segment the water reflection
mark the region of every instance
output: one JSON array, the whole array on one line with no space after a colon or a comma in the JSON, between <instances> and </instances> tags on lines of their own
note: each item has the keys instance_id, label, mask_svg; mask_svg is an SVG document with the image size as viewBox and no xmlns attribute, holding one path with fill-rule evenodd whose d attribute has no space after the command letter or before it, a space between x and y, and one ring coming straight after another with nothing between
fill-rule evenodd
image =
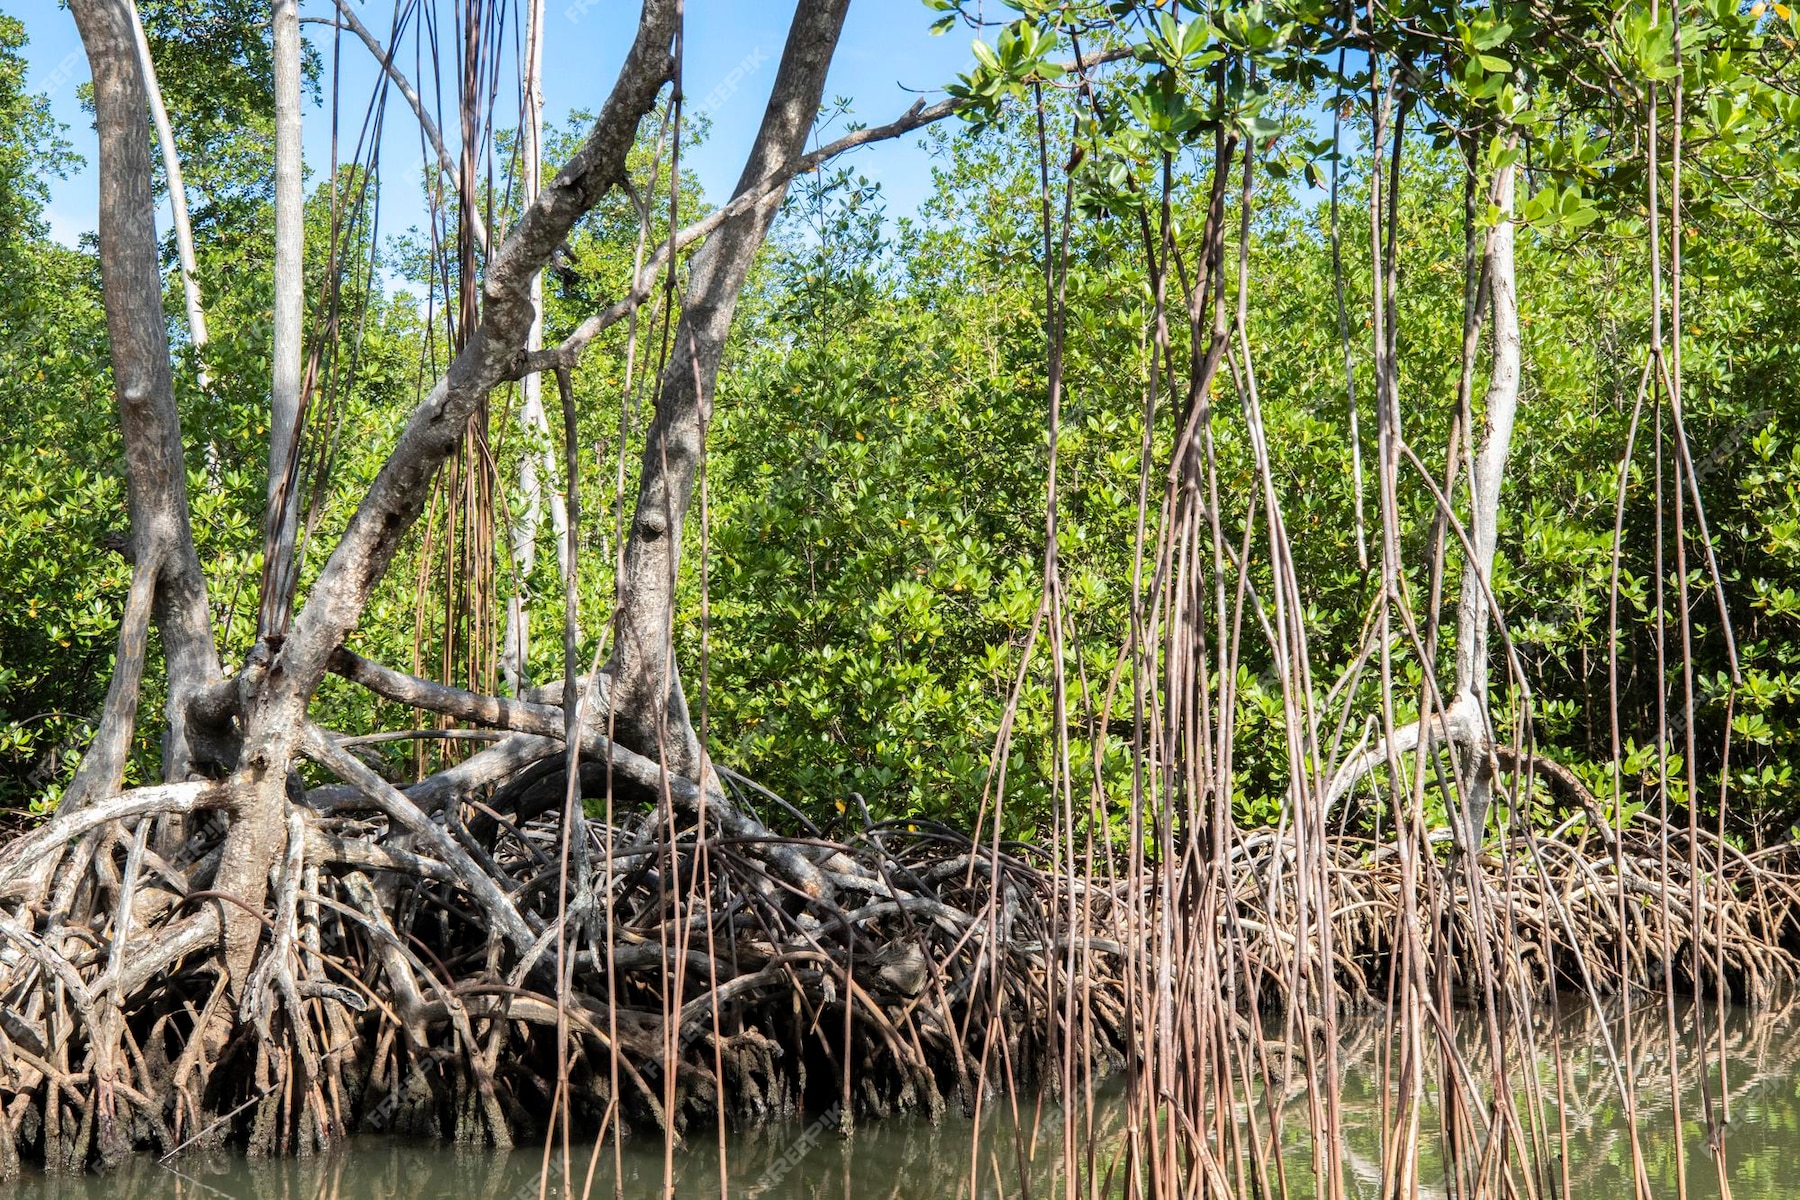
<instances>
[{"instance_id":1,"label":"water reflection","mask_svg":"<svg viewBox=\"0 0 1800 1200\"><path fill-rule=\"evenodd\" d=\"M863 1124L852 1140L838 1136L833 1113L818 1114L810 1122L731 1135L725 1183L731 1196L778 1200L934 1200L948 1196L1007 1197L1056 1194L1066 1166L1062 1117L1052 1106L1024 1105L1015 1120L1007 1106L984 1113L975 1155L975 1129L967 1118L901 1118ZM22 1200L278 1200L530 1200L539 1195L540 1147L504 1155L370 1138L323 1157L301 1162L251 1163L235 1156L188 1154L168 1166L142 1159L110 1178L27 1176L9 1191ZM1544 1194L1589 1197L1632 1195L1632 1168L1626 1111L1596 1015L1585 1005L1572 1004L1532 1021L1533 1071L1510 1071L1519 1111L1539 1122L1534 1138L1545 1149ZM1779 1011L1732 1010L1719 1031L1706 1019L1715 1082L1721 1047L1732 1092L1726 1144L1733 1200L1800 1196L1800 1007ZM1616 1010L1608 1015L1621 1069L1635 1079L1636 1126L1655 1193L1674 1195L1677 1170L1665 1012L1653 1004L1637 1011L1627 1040ZM1380 1196L1383 1020L1367 1018L1349 1023L1344 1050L1345 1166L1352 1196ZM1695 1009L1678 1012L1682 1112L1690 1198L1718 1196L1700 1094ZM666 1161L659 1142L639 1141L600 1152L591 1195L636 1199L661 1196ZM1103 1091L1083 1129L1075 1164L1083 1178L1106 1178L1122 1140L1126 1107L1120 1090ZM704 1130L670 1164L676 1196L719 1195L719 1151ZM1295 1200L1314 1195L1302 1086L1287 1089L1287 1180ZM1480 1025L1466 1019L1457 1026L1457 1047L1472 1078L1490 1078L1488 1042ZM1437 1117L1426 1114L1425 1195L1454 1196L1436 1148ZM588 1165L586 1146L578 1154L572 1190L554 1174L546 1196L581 1195ZM1506 1057L1522 1065L1522 1029ZM1566 1136L1566 1153L1552 1149Z\"/></svg>"},{"instance_id":2,"label":"water reflection","mask_svg":"<svg viewBox=\"0 0 1800 1200\"><path fill-rule=\"evenodd\" d=\"M9 1195L24 1200L447 1200L536 1200L543 1147L498 1154L369 1137L314 1160L252 1163L234 1155L187 1155L167 1167L145 1159L110 1177L51 1178L27 1175ZM726 1157L729 1195L766 1200L935 1200L969 1192L972 1124L965 1119L898 1118L865 1124L847 1141L831 1126L784 1127L731 1136ZM1036 1195L1060 1176L1060 1128L1046 1108L1035 1154L1013 1136L1017 1125L998 1114L983 1118L981 1196L1018 1196L1021 1164ZM720 1192L719 1147L708 1142L678 1148L671 1162L675 1196L716 1197ZM622 1147L622 1195L637 1200L662 1196L665 1162L661 1143L640 1141ZM592 1144L577 1151L573 1189L562 1185L559 1162L553 1169L547 1197L580 1196ZM616 1170L612 1146L602 1148L590 1192L597 1200L613 1197ZM1121 1115L1124 1107L1111 1097L1104 1112ZM1025 1113L1027 1130L1035 1114Z\"/></svg>"}]
</instances>

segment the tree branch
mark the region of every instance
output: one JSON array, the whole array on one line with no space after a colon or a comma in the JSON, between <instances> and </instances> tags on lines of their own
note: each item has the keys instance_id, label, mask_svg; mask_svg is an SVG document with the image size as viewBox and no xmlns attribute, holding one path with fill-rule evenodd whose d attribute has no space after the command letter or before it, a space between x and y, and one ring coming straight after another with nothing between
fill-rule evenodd
<instances>
[{"instance_id":1,"label":"tree branch","mask_svg":"<svg viewBox=\"0 0 1800 1200\"><path fill-rule=\"evenodd\" d=\"M692 261L671 357L660 381L653 420L647 433L639 489L618 585L617 636L612 664L614 732L618 742L693 780L701 776L701 748L689 720L671 647L674 585L678 575L683 524L690 504L720 360L743 283L804 152L849 0L801 0L795 13L764 117L734 195L764 197L723 223ZM765 180L780 181L763 193Z\"/></svg>"},{"instance_id":2,"label":"tree branch","mask_svg":"<svg viewBox=\"0 0 1800 1200\"><path fill-rule=\"evenodd\" d=\"M654 292L657 271L667 261L671 243L676 254L717 230L721 225L769 204L773 195L777 208L790 179L816 169L851 150L900 137L954 115L969 105L968 101L952 98L929 104L920 99L894 121L853 131L764 175L748 187L742 183L730 203L687 226L661 244L646 262L641 282L623 298L589 317L559 344L531 357L521 368L541 372L559 365L573 367L594 337L630 314ZM1131 56L1129 50L1117 50L1063 66L1067 71L1108 64Z\"/></svg>"},{"instance_id":3,"label":"tree branch","mask_svg":"<svg viewBox=\"0 0 1800 1200\"><path fill-rule=\"evenodd\" d=\"M529 282L579 218L625 177L626 160L642 115L650 109L672 70L671 43L676 22L675 0L646 0L636 37L615 86L585 144L523 214L518 227L490 259L484 280L482 321L425 401L417 408L320 575L281 652L281 666L296 694L309 695L325 674L328 659L360 617L373 588L385 572L401 539L419 514L437 472L459 444L468 415L494 386L515 376L534 315Z\"/></svg>"},{"instance_id":4,"label":"tree branch","mask_svg":"<svg viewBox=\"0 0 1800 1200\"><path fill-rule=\"evenodd\" d=\"M205 352L209 337L199 286L197 259L191 230L186 189L173 132L157 77L148 41L134 2L131 9L135 40L150 105L150 110L164 163L190 340L196 352ZM198 353L197 380L202 391L209 388L210 380L203 353Z\"/></svg>"},{"instance_id":5,"label":"tree branch","mask_svg":"<svg viewBox=\"0 0 1800 1200\"><path fill-rule=\"evenodd\" d=\"M536 936L498 884L443 830L406 796L349 753L338 747L324 731L309 723L303 735L304 753L356 788L456 873L458 882L482 907L498 932L521 954L528 952Z\"/></svg>"}]
</instances>

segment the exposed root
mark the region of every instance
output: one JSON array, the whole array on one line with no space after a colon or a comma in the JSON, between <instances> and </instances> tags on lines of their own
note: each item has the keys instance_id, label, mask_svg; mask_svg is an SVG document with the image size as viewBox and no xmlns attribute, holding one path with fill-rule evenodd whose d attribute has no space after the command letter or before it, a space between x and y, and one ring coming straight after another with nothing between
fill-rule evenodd
<instances>
[{"instance_id":1,"label":"exposed root","mask_svg":"<svg viewBox=\"0 0 1800 1200\"><path fill-rule=\"evenodd\" d=\"M687 784L674 804L642 807L612 823L582 821L564 873L558 804L539 805L543 792L562 793L561 771L525 770L427 809L314 730L305 751L357 793L320 788L317 805L288 800L254 963L241 989L222 966L221 918L246 906L215 886L231 800L227 786L199 783L143 789L62 816L0 851L0 1164L13 1170L22 1156L67 1169L229 1141L268 1154L311 1153L354 1131L398 1131L493 1144L542 1132L553 1115L560 1023L568 1030L570 1114L581 1127L709 1128L719 1105L739 1124L840 1104L844 1118L977 1103L985 1090L1052 1077L1057 999L1071 987L1059 887L1029 850L991 855L939 826L872 827L846 844L776 837L741 801ZM1089 1069L1101 1074L1123 1059L1124 1017L1116 963L1103 974Z\"/></svg>"},{"instance_id":2,"label":"exposed root","mask_svg":"<svg viewBox=\"0 0 1800 1200\"><path fill-rule=\"evenodd\" d=\"M753 807L768 795L728 774L702 789L591 735L605 761L583 762L580 788L608 821L580 818L564 848L562 743L539 733L516 733L428 781L401 791L318 728L307 730L303 751L341 782L287 795L265 901L252 907L218 883L234 803L231 785L199 782L140 789L64 813L0 851L0 1171L26 1158L68 1169L228 1142L267 1154L311 1153L357 1131L398 1131L493 1145L543 1133L559 1106L559 1054L567 1046L568 1112L577 1127L687 1131L835 1108L843 1118L972 1106L1001 1089L1104 1074L1143 1045L1151 1000L1130 984L1166 923L1216 923L1246 1033L1258 1000L1317 1015L1316 1002L1287 994L1297 979L1328 980L1340 1008L1379 994L1405 917L1397 846L1348 837L1325 842L1330 938L1297 918L1300 848L1287 830L1230 834L1230 874L1180 894L1211 897L1200 912L1161 913L1155 879L1107 872L1083 880L1028 844L986 848L939 824L869 824L845 842L777 836ZM1525 1005L1567 986L1600 993L1662 982L1757 1000L1794 977L1800 934L1800 856L1784 849L1752 854L1635 816L1616 836L1577 815L1559 829L1453 858L1442 833L1416 848L1448 951L1430 969L1446 989L1496 987ZM247 911L261 931L250 970L228 971L220 944L227 918ZM534 704L511 717L547 726Z\"/></svg>"}]
</instances>

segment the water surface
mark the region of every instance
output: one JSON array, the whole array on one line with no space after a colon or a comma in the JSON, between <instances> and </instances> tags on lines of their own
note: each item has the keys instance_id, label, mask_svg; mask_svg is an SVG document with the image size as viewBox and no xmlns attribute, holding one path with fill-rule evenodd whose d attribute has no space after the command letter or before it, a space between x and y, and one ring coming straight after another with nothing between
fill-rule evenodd
<instances>
[{"instance_id":1,"label":"water surface","mask_svg":"<svg viewBox=\"0 0 1800 1200\"><path fill-rule=\"evenodd\" d=\"M851 1139L840 1137L830 1111L801 1122L729 1135L721 1175L719 1146L710 1131L698 1131L666 1160L661 1142L646 1138L603 1148L593 1170L591 1195L645 1200L662 1195L666 1168L680 1197L733 1196L777 1200L931 1200L951 1196L1058 1196L1066 1165L1061 1116L1052 1105L992 1107L979 1124L956 1114L934 1123L918 1116L863 1123ZM1549 1153L1548 1193L1559 1191L1565 1169L1571 1197L1631 1196L1630 1128L1617 1079L1634 1078L1639 1145L1656 1195L1676 1195L1677 1162L1665 1013L1658 1006L1639 1010L1628 1060L1616 1011L1611 1014L1612 1055L1593 1011L1576 1003L1533 1023L1535 1090L1515 1048L1514 1096L1528 1115L1537 1096L1538 1134L1547 1148L1566 1138L1565 1154ZM9 1194L21 1200L331 1200L531 1200L540 1194L541 1145L502 1154L392 1139L361 1138L326 1156L304 1161L250 1162L237 1155L188 1153L167 1164L142 1158L115 1175L50 1178L29 1173ZM1704 1019L1710 1046L1722 1048L1732 1096L1725 1140L1733 1200L1777 1200L1800 1195L1800 1011L1799 1007L1783 1011L1731 1010L1718 1031L1715 1014ZM1347 1023L1343 1050L1344 1162L1350 1193L1359 1198L1381 1196L1384 1020L1372 1016ZM1688 1196L1719 1197L1701 1099L1696 1011L1684 1006L1677 1017ZM1079 1170L1102 1175L1121 1142L1127 1107L1120 1089L1100 1091L1092 1116L1092 1141L1075 1155ZM1291 1196L1314 1196L1304 1086L1286 1090L1285 1150ZM1437 1110L1427 1105L1422 1162L1425 1196L1448 1196L1436 1141ZM1476 1078L1487 1072L1487 1037L1466 1017L1458 1023L1458 1047ZM582 1195L592 1143L576 1148L572 1188L553 1167L545 1197ZM1716 1097L1718 1055L1713 1053L1711 1080Z\"/></svg>"}]
</instances>

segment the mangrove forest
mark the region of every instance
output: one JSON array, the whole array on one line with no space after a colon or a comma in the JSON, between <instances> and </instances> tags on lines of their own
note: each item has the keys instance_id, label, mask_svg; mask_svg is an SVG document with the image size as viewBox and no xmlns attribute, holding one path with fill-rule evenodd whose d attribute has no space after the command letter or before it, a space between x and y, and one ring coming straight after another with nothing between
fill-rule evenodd
<instances>
[{"instance_id":1,"label":"mangrove forest","mask_svg":"<svg viewBox=\"0 0 1800 1200\"><path fill-rule=\"evenodd\" d=\"M1774 1198L1800 1191L1800 12L1770 0L139 0L0 1L0 1190L26 1197L1064 1196L1067 1200Z\"/></svg>"}]
</instances>

